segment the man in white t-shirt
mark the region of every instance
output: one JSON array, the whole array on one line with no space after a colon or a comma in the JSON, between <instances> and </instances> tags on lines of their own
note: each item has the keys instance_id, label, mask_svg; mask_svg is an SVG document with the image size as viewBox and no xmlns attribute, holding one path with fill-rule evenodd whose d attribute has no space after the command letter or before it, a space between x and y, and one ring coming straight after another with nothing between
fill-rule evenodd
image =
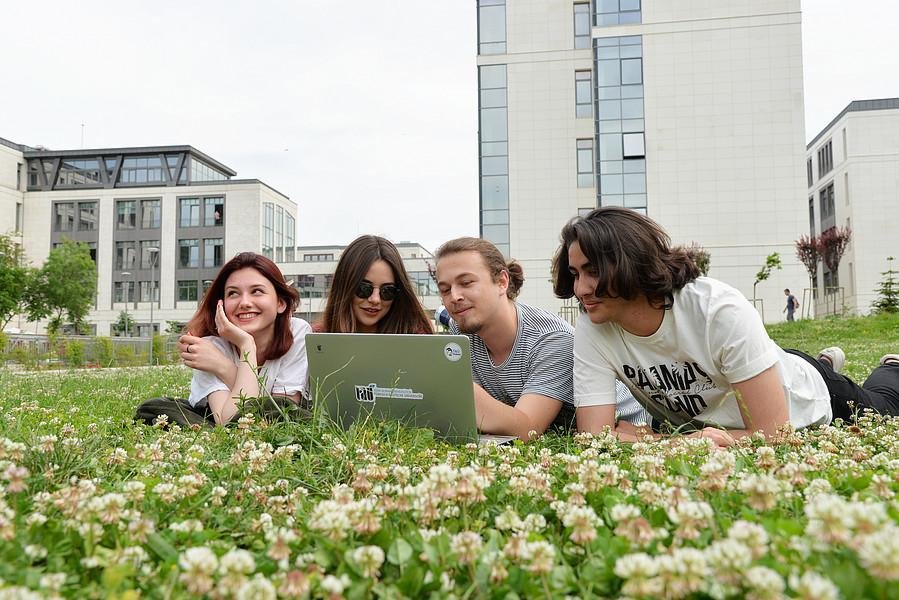
<instances>
[{"instance_id":1,"label":"man in white t-shirt","mask_svg":"<svg viewBox=\"0 0 899 600\"><path fill-rule=\"evenodd\" d=\"M521 267L515 260L507 262L500 251L490 242L476 238L459 238L445 243L438 249L436 271L439 291L451 319L450 332L467 334L471 340L476 412L479 429L485 433L511 435L527 440L529 432L543 433L551 425L566 429L573 423L572 370L573 328L560 317L515 301L524 279ZM626 418L642 423L648 421L648 416L623 386L619 389L623 396L620 408Z\"/></svg>"},{"instance_id":2,"label":"man in white t-shirt","mask_svg":"<svg viewBox=\"0 0 899 600\"><path fill-rule=\"evenodd\" d=\"M584 310L575 328L574 389L578 429L594 432L611 425L622 440L637 440L644 432L615 420L614 379L623 380L640 403L653 415L654 421L678 428L692 428L726 446L735 439L759 430L770 435L789 421L795 428L829 423L834 413L845 418L851 405L888 414L899 413L899 364L888 354L862 388L838 373L839 367L832 359L843 352L829 348L816 359L797 351L784 352L770 339L757 312L739 291L717 280L702 277L687 250L670 247L668 236L657 223L633 210L606 206L572 221L562 229L562 245L553 261L555 295L566 299L576 295Z\"/></svg>"}]
</instances>

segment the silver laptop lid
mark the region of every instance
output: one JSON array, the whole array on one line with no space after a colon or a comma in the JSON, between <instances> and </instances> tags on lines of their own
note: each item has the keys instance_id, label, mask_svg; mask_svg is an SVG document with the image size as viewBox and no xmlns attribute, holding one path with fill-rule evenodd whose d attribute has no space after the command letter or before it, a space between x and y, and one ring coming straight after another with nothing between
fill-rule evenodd
<instances>
[{"instance_id":1,"label":"silver laptop lid","mask_svg":"<svg viewBox=\"0 0 899 600\"><path fill-rule=\"evenodd\" d=\"M368 418L401 420L417 426L433 428L439 436L455 443L476 442L478 438L475 417L469 339L463 335L362 334L309 333L306 337L310 393L314 402L321 403L333 420L346 429L356 421Z\"/></svg>"}]
</instances>

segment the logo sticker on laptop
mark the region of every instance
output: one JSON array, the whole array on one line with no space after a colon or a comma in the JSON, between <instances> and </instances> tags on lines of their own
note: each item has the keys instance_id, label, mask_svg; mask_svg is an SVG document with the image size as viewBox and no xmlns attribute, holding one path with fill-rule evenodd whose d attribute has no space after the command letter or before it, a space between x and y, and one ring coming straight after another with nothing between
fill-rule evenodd
<instances>
[{"instance_id":1,"label":"logo sticker on laptop","mask_svg":"<svg viewBox=\"0 0 899 600\"><path fill-rule=\"evenodd\" d=\"M457 343L451 342L444 346L444 354L447 359L452 362L459 361L462 357L462 349Z\"/></svg>"},{"instance_id":2,"label":"logo sticker on laptop","mask_svg":"<svg viewBox=\"0 0 899 600\"><path fill-rule=\"evenodd\" d=\"M394 399L419 400L423 400L423 394L415 392L408 388L385 388L377 386L377 384L372 383L364 386L355 385L355 397L358 402L374 404L377 398Z\"/></svg>"}]
</instances>

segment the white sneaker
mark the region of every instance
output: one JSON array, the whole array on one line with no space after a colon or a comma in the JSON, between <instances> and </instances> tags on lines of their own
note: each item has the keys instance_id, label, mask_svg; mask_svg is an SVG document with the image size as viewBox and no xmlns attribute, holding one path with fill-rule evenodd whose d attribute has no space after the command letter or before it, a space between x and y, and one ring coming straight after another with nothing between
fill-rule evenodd
<instances>
[{"instance_id":1,"label":"white sneaker","mask_svg":"<svg viewBox=\"0 0 899 600\"><path fill-rule=\"evenodd\" d=\"M830 363L835 372L840 373L845 364L845 352L840 348L835 346L826 348L820 351L818 355L818 360L825 359Z\"/></svg>"},{"instance_id":2,"label":"white sneaker","mask_svg":"<svg viewBox=\"0 0 899 600\"><path fill-rule=\"evenodd\" d=\"M893 365L899 365L899 354L885 354L880 360L880 365L885 366L888 364Z\"/></svg>"}]
</instances>

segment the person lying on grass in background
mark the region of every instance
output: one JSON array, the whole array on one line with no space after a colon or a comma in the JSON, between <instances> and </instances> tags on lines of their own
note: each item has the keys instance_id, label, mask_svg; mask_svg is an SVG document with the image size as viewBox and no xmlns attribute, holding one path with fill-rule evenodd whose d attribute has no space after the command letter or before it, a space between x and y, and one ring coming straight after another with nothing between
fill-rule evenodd
<instances>
[{"instance_id":1,"label":"person lying on grass in background","mask_svg":"<svg viewBox=\"0 0 899 600\"><path fill-rule=\"evenodd\" d=\"M760 431L770 436L787 423L797 428L830 423L832 416L850 420L854 410L871 409L886 415L899 415L899 355L886 355L861 388L839 372L846 357L838 347L824 349L816 359L799 351L780 349L769 337L758 313L739 291L718 280L699 276L699 270L684 249L670 247L669 237L657 223L633 210L605 206L572 220L561 231L561 245L553 261L554 291L559 298L577 297L583 310L577 322L574 347L574 390L578 429L596 433L609 426L623 440L639 440L645 431L615 420L615 379L624 381L641 404L652 414L654 422L698 430L692 434L711 437L718 445L731 445L735 439Z\"/></svg>"},{"instance_id":2,"label":"person lying on grass in background","mask_svg":"<svg viewBox=\"0 0 899 600\"><path fill-rule=\"evenodd\" d=\"M438 289L451 318L449 325L451 333L468 335L471 345L476 415L479 430L484 433L515 436L528 441L531 430L541 435L551 425L566 431L572 424L574 413L572 393L572 348L574 332L570 324L559 317L516 300L524 279L523 270L515 260L507 262L496 246L484 239L465 237L446 242L436 252ZM623 386L619 390L619 409L624 417L638 423L647 423L648 416Z\"/></svg>"},{"instance_id":3,"label":"person lying on grass in background","mask_svg":"<svg viewBox=\"0 0 899 600\"><path fill-rule=\"evenodd\" d=\"M433 333L431 322L415 292L398 250L393 243L382 237L364 234L352 242L343 250L337 265L321 320L312 325L315 332L341 333Z\"/></svg>"},{"instance_id":4,"label":"person lying on grass in background","mask_svg":"<svg viewBox=\"0 0 899 600\"><path fill-rule=\"evenodd\" d=\"M186 327L187 333L179 338L179 351L184 364L194 369L188 402L195 412L212 417L215 423L221 425L230 422L238 412L238 399L263 397L267 392L298 404L306 389L307 367L304 336L312 330L306 321L292 316L299 299L297 291L288 284L274 262L260 254L245 252L237 255L224 265L205 294L194 316ZM260 377L266 388L260 388Z\"/></svg>"}]
</instances>

